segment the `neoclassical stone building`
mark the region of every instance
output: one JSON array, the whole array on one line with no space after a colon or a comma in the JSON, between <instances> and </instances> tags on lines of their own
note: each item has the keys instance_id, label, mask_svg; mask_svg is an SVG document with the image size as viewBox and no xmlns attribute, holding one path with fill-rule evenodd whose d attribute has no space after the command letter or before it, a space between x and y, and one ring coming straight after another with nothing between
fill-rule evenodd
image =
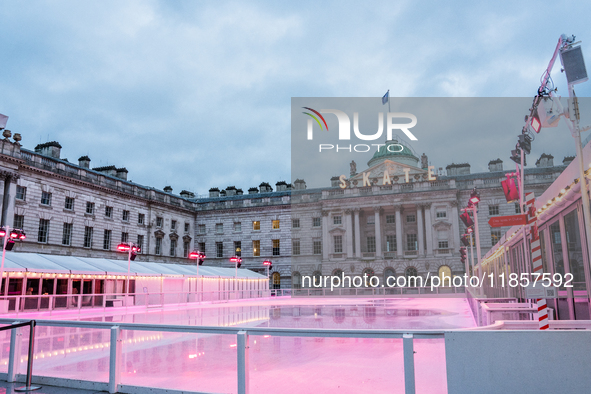
<instances>
[{"instance_id":1,"label":"neoclassical stone building","mask_svg":"<svg viewBox=\"0 0 591 394\"><path fill-rule=\"evenodd\" d=\"M230 256L239 255L243 260L243 267L265 273L264 260L271 260L273 264L270 274L275 287L300 286L302 275L358 274L397 275L409 273L438 275L442 270L454 274L464 273L459 257L460 236L465 230L459 220L460 209L465 206L471 189L477 187L481 194L479 218L482 253L486 252L505 229L492 229L487 223L490 216L515 214L516 206L505 202L500 183L504 178L503 163L499 159L489 162L489 172L471 174L469 164L453 164L435 171L427 166L426 156L419 157L408 145L400 152L391 152L386 148L392 141L381 147L362 170L352 163L349 175L328 180L325 188L307 189L304 180L296 180L292 185L280 180L273 188L268 182L249 189L247 194L232 185L224 189L212 188L208 198L199 198L187 190L175 195L168 186L161 190L127 181L127 169L114 166L91 168L89 157L83 156L74 164L60 157L61 144L54 142L40 144L32 151L21 147L18 134L12 141L7 131L0 143L0 157L2 224L24 229L28 238L13 249L21 251L124 259L114 250L120 241L140 243L144 252L136 260L196 264L185 257L192 250L202 250L208 255L205 264L231 267ZM544 154L534 167L526 170L526 190L540 195L564 169L564 165L553 166L553 156Z\"/></svg>"}]
</instances>

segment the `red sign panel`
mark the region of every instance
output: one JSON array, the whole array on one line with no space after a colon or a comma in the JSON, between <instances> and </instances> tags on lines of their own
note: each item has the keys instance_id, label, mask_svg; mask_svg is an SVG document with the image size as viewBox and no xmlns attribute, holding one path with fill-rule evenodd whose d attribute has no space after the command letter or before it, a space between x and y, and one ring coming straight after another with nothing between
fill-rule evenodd
<instances>
[{"instance_id":1,"label":"red sign panel","mask_svg":"<svg viewBox=\"0 0 591 394\"><path fill-rule=\"evenodd\" d=\"M491 227L502 227L518 225L523 225L527 224L526 214L521 214L519 215L501 216L495 217L491 217L488 222Z\"/></svg>"}]
</instances>

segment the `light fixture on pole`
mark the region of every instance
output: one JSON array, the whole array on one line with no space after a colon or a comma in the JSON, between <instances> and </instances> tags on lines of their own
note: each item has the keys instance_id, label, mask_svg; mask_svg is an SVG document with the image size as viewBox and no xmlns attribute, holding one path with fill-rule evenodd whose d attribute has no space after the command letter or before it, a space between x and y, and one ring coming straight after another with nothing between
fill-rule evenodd
<instances>
[{"instance_id":1,"label":"light fixture on pole","mask_svg":"<svg viewBox=\"0 0 591 394\"><path fill-rule=\"evenodd\" d=\"M237 256L232 256L229 261L235 263L236 268L236 272L235 277L237 280L237 269L240 268L242 261L241 257Z\"/></svg>"},{"instance_id":2,"label":"light fixture on pole","mask_svg":"<svg viewBox=\"0 0 591 394\"><path fill-rule=\"evenodd\" d=\"M199 274L199 266L202 265L206 256L205 254L199 251L193 251L189 253L188 258L190 259L197 260L196 269L197 267L197 273L196 271L197 279L196 292L198 292Z\"/></svg>"},{"instance_id":3,"label":"light fixture on pole","mask_svg":"<svg viewBox=\"0 0 591 394\"><path fill-rule=\"evenodd\" d=\"M10 251L14 248L15 240L23 241L26 237L25 231L18 229L12 229L11 231L9 226L5 226L0 228L0 235L3 239L3 245L2 258L0 268L0 288L1 286L4 272L5 256L6 251Z\"/></svg>"},{"instance_id":4,"label":"light fixture on pole","mask_svg":"<svg viewBox=\"0 0 591 394\"><path fill-rule=\"evenodd\" d=\"M265 260L263 263L263 265L265 265L267 269L267 278L269 281L269 272L272 267L272 261L269 260Z\"/></svg>"},{"instance_id":5,"label":"light fixture on pole","mask_svg":"<svg viewBox=\"0 0 591 394\"><path fill-rule=\"evenodd\" d=\"M131 242L127 242L121 243L117 246L117 251L123 253L128 252L128 270L126 284L126 296L125 300L126 308L128 305L129 298L130 275L130 267L131 261L134 261L137 255L137 253L141 253L141 248L137 245Z\"/></svg>"}]
</instances>

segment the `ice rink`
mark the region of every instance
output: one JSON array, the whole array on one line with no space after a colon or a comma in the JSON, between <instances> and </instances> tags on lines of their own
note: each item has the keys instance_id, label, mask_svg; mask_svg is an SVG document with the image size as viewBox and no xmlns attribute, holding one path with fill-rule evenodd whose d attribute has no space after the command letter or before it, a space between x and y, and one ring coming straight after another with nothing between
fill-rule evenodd
<instances>
[{"instance_id":1,"label":"ice rink","mask_svg":"<svg viewBox=\"0 0 591 394\"><path fill-rule=\"evenodd\" d=\"M190 309L128 311L117 309L107 314L95 311L93 315L54 314L51 318L134 323L204 326L268 327L347 329L404 329L413 330L430 329L447 330L475 327L467 301L462 298L371 299L367 298L279 298L272 299L200 305ZM404 392L402 339L379 339L280 337L250 335L250 393L351 393ZM236 336L228 334L186 334L124 330L123 335L123 359L122 384L127 385L217 393L235 393L237 384L236 369ZM37 327L34 374L39 375L104 382L108 380L109 358L109 330L75 328ZM445 355L443 339L414 339L417 393L447 393L445 374ZM1 372L6 372L9 334L2 334L3 348ZM23 332L23 347L27 346L26 328Z\"/></svg>"}]
</instances>

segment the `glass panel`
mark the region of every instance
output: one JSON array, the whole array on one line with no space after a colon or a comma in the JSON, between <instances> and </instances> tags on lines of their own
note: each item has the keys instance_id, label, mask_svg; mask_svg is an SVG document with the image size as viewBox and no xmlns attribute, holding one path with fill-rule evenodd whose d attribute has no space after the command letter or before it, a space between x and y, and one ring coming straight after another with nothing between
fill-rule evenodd
<instances>
[{"instance_id":1,"label":"glass panel","mask_svg":"<svg viewBox=\"0 0 591 394\"><path fill-rule=\"evenodd\" d=\"M548 258L545 247L545 235L547 231L548 230L544 230L539 232L540 241L541 253L543 269L543 273L551 273L549 264Z\"/></svg>"},{"instance_id":2,"label":"glass panel","mask_svg":"<svg viewBox=\"0 0 591 394\"><path fill-rule=\"evenodd\" d=\"M554 272L564 276L565 272L564 267L564 262L562 256L562 247L560 229L558 220L556 220L550 227L551 247L551 251L553 259L554 265ZM564 282L560 288L560 289L565 290Z\"/></svg>"},{"instance_id":3,"label":"glass panel","mask_svg":"<svg viewBox=\"0 0 591 394\"><path fill-rule=\"evenodd\" d=\"M577 210L574 210L566 215L564 219L567 243L567 248L569 260L569 265L570 271L573 275L573 290L586 290L581 241L580 237Z\"/></svg>"}]
</instances>

